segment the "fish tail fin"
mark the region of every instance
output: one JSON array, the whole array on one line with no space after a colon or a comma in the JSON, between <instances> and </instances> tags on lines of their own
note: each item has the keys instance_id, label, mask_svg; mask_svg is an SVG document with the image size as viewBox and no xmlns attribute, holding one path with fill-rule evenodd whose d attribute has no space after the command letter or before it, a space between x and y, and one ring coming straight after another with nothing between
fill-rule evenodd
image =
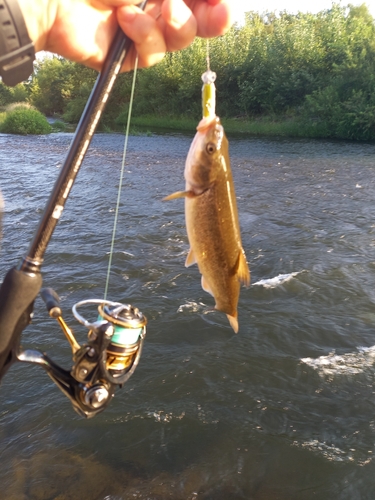
<instances>
[{"instance_id":1,"label":"fish tail fin","mask_svg":"<svg viewBox=\"0 0 375 500\"><path fill-rule=\"evenodd\" d=\"M227 319L228 317L229 322L235 333L238 333L239 328L238 321L238 316L236 311L235 316L230 316L232 315L227 314Z\"/></svg>"}]
</instances>

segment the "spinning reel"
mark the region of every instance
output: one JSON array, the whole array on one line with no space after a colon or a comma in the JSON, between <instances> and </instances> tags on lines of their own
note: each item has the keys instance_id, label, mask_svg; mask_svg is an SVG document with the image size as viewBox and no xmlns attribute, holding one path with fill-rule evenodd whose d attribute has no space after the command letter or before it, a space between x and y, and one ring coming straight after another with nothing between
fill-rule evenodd
<instances>
[{"instance_id":1,"label":"spinning reel","mask_svg":"<svg viewBox=\"0 0 375 500\"><path fill-rule=\"evenodd\" d=\"M51 288L41 289L41 296L51 317L56 319L69 342L73 352L73 365L70 371L63 369L45 354L32 350L27 350L16 353L18 361L36 364L44 368L48 374L60 389L70 400L75 410L82 416L89 418L104 410L111 400L117 387L121 387L130 377L134 372L139 362L146 333L146 326L147 320L139 310L129 305L103 300L87 300L79 302L73 306L72 311L75 318L89 330L87 343L82 346L78 343L72 331L63 320L58 296ZM99 314L97 320L93 322L88 321L78 312L78 308L96 305Z\"/></svg>"}]
</instances>

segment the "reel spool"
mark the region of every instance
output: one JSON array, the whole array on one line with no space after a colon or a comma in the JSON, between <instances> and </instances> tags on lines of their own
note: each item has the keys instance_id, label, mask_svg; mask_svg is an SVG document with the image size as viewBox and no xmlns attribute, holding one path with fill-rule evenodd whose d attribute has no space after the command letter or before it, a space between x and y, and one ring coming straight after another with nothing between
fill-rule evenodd
<instances>
[{"instance_id":1,"label":"reel spool","mask_svg":"<svg viewBox=\"0 0 375 500\"><path fill-rule=\"evenodd\" d=\"M73 306L72 311L76 319L89 330L88 336L89 342L96 342L99 332L102 328L106 329L105 338L107 339L103 345L104 355L100 357L100 365L106 374L105 378L114 384L121 385L128 380L134 371L139 361L146 332L146 327L147 321L145 316L136 308L130 305L106 300L91 299L79 302ZM93 305L97 303L99 315L95 323L91 323L78 313L77 309L83 306Z\"/></svg>"},{"instance_id":2,"label":"reel spool","mask_svg":"<svg viewBox=\"0 0 375 500\"><path fill-rule=\"evenodd\" d=\"M103 303L98 306L99 318L105 320L114 325L114 333L106 350L107 354L106 367L113 375L117 372L126 370L132 365L145 333L145 328L147 321L144 315L136 308L130 305L126 305L119 303L112 302L108 303Z\"/></svg>"}]
</instances>

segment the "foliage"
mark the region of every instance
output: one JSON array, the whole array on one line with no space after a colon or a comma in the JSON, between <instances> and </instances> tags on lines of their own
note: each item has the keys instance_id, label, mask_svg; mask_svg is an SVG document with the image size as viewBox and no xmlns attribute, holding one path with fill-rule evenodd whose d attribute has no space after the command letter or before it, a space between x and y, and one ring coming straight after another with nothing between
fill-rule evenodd
<instances>
[{"instance_id":1,"label":"foliage","mask_svg":"<svg viewBox=\"0 0 375 500\"><path fill-rule=\"evenodd\" d=\"M32 108L18 107L8 112L7 112L4 120L0 126L0 132L6 133L26 135L31 134L46 134L51 132L51 127L44 116L38 111Z\"/></svg>"},{"instance_id":2,"label":"foliage","mask_svg":"<svg viewBox=\"0 0 375 500\"><path fill-rule=\"evenodd\" d=\"M62 115L67 111L67 107L72 101L86 99L86 101L96 76L95 71L72 62L57 56L51 58L47 58L37 64L30 87L30 100L33 105L47 116L51 116L55 114Z\"/></svg>"},{"instance_id":3,"label":"foliage","mask_svg":"<svg viewBox=\"0 0 375 500\"><path fill-rule=\"evenodd\" d=\"M283 11L280 15L249 12L244 26L235 26L225 35L210 42L211 67L217 72L217 109L220 116L254 118L265 115L274 116L289 114L300 117L302 130L309 130L312 135L367 140L375 139L375 24L365 5L357 7L333 4L332 8L314 15L300 13L294 16ZM168 55L157 67L144 70L138 81L135 108L135 114L200 116L200 76L205 68L206 46L204 41L198 39L191 47L179 53Z\"/></svg>"},{"instance_id":4,"label":"foliage","mask_svg":"<svg viewBox=\"0 0 375 500\"><path fill-rule=\"evenodd\" d=\"M16 109L35 109L32 105L27 102L12 102L12 103L7 105L5 108L6 112L10 112Z\"/></svg>"},{"instance_id":5,"label":"foliage","mask_svg":"<svg viewBox=\"0 0 375 500\"><path fill-rule=\"evenodd\" d=\"M183 131L194 132L197 124L196 120L188 117L182 117L180 116L175 118L168 116L157 116L149 115L151 116L144 115L140 116L134 115L131 121L131 127L132 131L137 130L139 128L148 132L151 133L150 130L158 130L163 129L167 131L173 131L178 130ZM117 123L124 129L126 125L127 118L127 114L119 116L123 118L123 121Z\"/></svg>"},{"instance_id":6,"label":"foliage","mask_svg":"<svg viewBox=\"0 0 375 500\"><path fill-rule=\"evenodd\" d=\"M53 132L63 132L67 131L67 127L65 123L59 120L55 120L51 125L51 128Z\"/></svg>"},{"instance_id":7,"label":"foliage","mask_svg":"<svg viewBox=\"0 0 375 500\"><path fill-rule=\"evenodd\" d=\"M234 25L225 36L210 41L210 66L217 74L217 111L220 116L253 120L266 116L275 117L294 116L294 122L299 120L301 129L314 135L364 140L375 140L375 23L366 6L333 4L331 8L316 14L300 13L293 15L286 12L261 14L249 11L244 26ZM137 80L133 116L193 118L196 122L201 116L201 76L206 68L206 40L196 39L193 45L182 51L168 54L157 66L139 71ZM60 114L67 121L78 122L96 77L94 71L56 57L39 63L35 76L27 90L30 102L45 114ZM120 75L114 87L101 122L103 128L123 122L129 105L132 77L132 73ZM0 87L0 105L12 98L4 87Z\"/></svg>"},{"instance_id":8,"label":"foliage","mask_svg":"<svg viewBox=\"0 0 375 500\"><path fill-rule=\"evenodd\" d=\"M10 88L6 86L1 82L0 83L0 106L3 106L9 104L11 101L12 103L12 97L11 88Z\"/></svg>"},{"instance_id":9,"label":"foliage","mask_svg":"<svg viewBox=\"0 0 375 500\"><path fill-rule=\"evenodd\" d=\"M29 93L28 90L28 83L23 83L19 84L14 87L8 87L0 81L0 107L4 107L11 103L24 101L23 102L27 101Z\"/></svg>"}]
</instances>

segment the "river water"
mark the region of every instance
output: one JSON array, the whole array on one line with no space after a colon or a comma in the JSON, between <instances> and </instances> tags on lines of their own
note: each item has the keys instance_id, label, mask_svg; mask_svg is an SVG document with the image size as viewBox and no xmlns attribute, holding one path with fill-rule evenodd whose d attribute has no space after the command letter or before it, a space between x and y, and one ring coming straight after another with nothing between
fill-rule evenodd
<instances>
[{"instance_id":1,"label":"river water","mask_svg":"<svg viewBox=\"0 0 375 500\"><path fill-rule=\"evenodd\" d=\"M240 331L236 336L222 313L212 312L213 299L201 289L197 266L186 269L184 263L188 249L182 201L161 202L165 195L184 188L183 167L191 137L185 136L130 137L108 298L138 306L148 318L148 331L141 362L131 380L118 392L107 410L89 421L80 418L41 368L20 364L13 367L4 378L0 392L0 497L9 500L197 500L245 500L373 499L375 494L375 222L374 213L375 183L374 144L278 139L230 139L231 155L244 246L251 269L251 287L242 289L239 306ZM52 286L60 296L65 318L83 344L87 331L72 318L71 307L77 300L103 297L124 137L117 134L97 134L94 139L47 252L44 268L44 286ZM25 254L72 137L69 133L35 137L0 136L0 183L5 201L4 230L1 253L1 276ZM45 351L67 369L71 365L71 351L60 329L46 313L41 299L36 300L34 321L23 334L23 347Z\"/></svg>"}]
</instances>

